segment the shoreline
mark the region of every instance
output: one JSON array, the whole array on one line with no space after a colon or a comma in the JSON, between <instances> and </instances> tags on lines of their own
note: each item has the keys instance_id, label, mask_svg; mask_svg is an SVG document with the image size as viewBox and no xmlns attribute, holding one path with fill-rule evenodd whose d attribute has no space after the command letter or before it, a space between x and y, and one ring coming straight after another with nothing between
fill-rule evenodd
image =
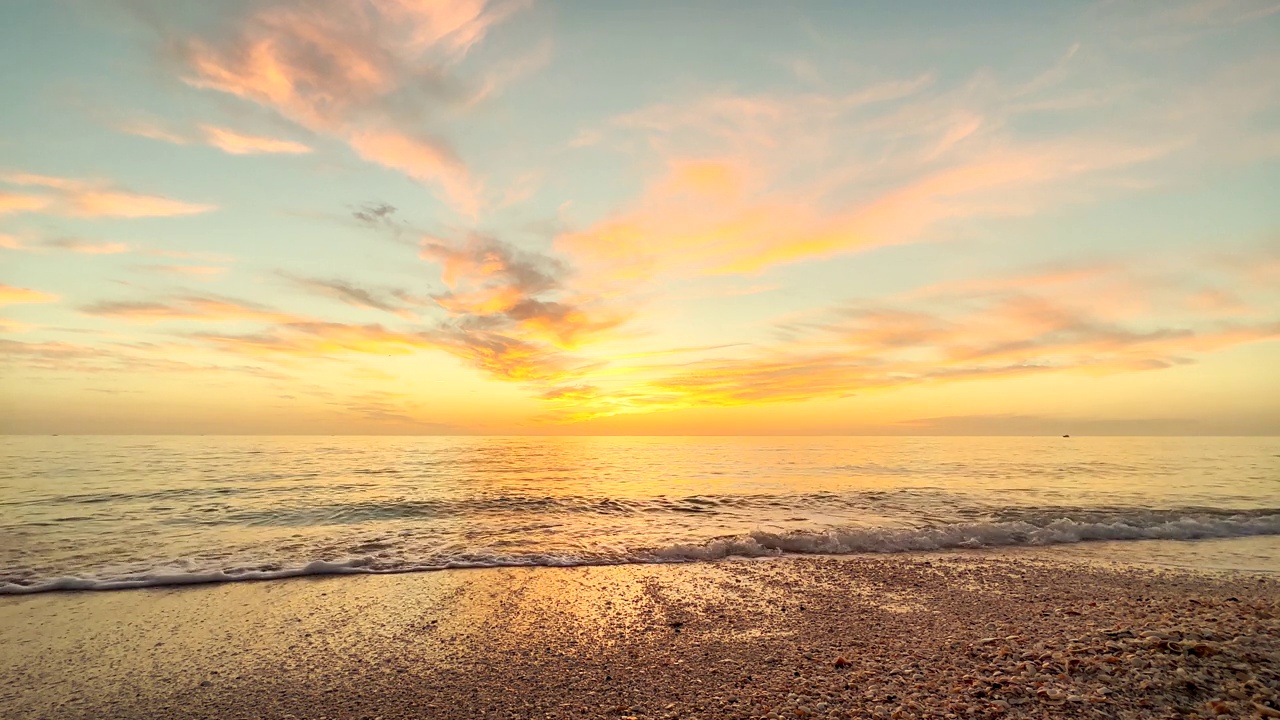
<instances>
[{"instance_id":1,"label":"shoreline","mask_svg":"<svg viewBox=\"0 0 1280 720\"><path fill-rule=\"evenodd\" d=\"M642 718L921 717L1256 717L1280 707L1280 578L1063 562L1052 558L949 552L930 556L800 556L687 564L477 569L471 572L329 577L122 592L41 594L0 599L0 715L26 718L276 718L629 717Z\"/></svg>"},{"instance_id":2,"label":"shoreline","mask_svg":"<svg viewBox=\"0 0 1280 720\"><path fill-rule=\"evenodd\" d=\"M103 580L62 577L28 585L0 584L0 603L6 598L54 593L103 592L203 586L231 583L257 583L320 577L411 574L508 568L566 567L622 567L636 565L698 564L738 560L764 560L811 557L892 557L925 558L937 556L1013 557L1046 558L1056 562L1120 565L1191 572L1280 575L1280 535L1257 535L1249 536L1179 540L1161 539L1093 540L1037 545L1001 545L985 547L951 547L884 551L824 552L783 551L766 554L731 554L701 558L687 557L585 560L561 563L512 560L505 563L460 563L441 566L367 567L357 559L338 561L316 560L304 566L261 571L158 574L146 577Z\"/></svg>"}]
</instances>

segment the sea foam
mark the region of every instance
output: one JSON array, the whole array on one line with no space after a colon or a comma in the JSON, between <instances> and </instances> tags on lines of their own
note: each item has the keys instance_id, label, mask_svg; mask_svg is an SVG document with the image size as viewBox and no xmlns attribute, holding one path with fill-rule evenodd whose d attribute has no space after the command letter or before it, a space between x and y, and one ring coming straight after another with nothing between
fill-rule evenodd
<instances>
[{"instance_id":1,"label":"sea foam","mask_svg":"<svg viewBox=\"0 0 1280 720\"><path fill-rule=\"evenodd\" d=\"M83 577L26 578L0 582L0 594L26 594L57 591L112 590L247 581L262 581L308 576L401 573L470 568L518 566L565 566L695 562L737 557L763 557L802 554L907 553L950 549L1019 546L1043 546L1094 541L1187 540L1280 535L1280 510L1233 511L1205 508L1194 511L1137 510L1057 516L1047 511L1017 511L1018 519L908 527L841 527L783 532L757 531L737 536L718 537L695 543L678 543L662 547L617 550L604 548L570 553L502 553L479 550L453 554L446 552L415 559L362 556L331 560L317 559L291 566L268 569L212 568L183 571L161 568L150 571Z\"/></svg>"}]
</instances>

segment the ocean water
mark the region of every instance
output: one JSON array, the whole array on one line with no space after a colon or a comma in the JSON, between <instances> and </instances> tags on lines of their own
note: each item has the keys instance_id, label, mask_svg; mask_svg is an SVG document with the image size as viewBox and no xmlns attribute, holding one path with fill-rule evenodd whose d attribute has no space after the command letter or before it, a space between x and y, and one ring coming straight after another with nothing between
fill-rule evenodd
<instances>
[{"instance_id":1,"label":"ocean water","mask_svg":"<svg viewBox=\"0 0 1280 720\"><path fill-rule=\"evenodd\" d=\"M0 437L0 594L76 589L107 589L342 573L399 572L482 566L671 562L792 553L886 553L1003 546L1060 546L1056 552L1193 566L1280 571L1280 438L858 438L808 437L677 438L397 437L7 437Z\"/></svg>"}]
</instances>

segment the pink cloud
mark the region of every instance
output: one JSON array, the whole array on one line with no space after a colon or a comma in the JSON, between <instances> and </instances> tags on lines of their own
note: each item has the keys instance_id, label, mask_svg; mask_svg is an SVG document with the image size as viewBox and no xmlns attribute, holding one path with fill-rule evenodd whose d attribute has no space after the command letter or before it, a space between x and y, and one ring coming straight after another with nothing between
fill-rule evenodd
<instances>
[{"instance_id":1,"label":"pink cloud","mask_svg":"<svg viewBox=\"0 0 1280 720\"><path fill-rule=\"evenodd\" d=\"M1112 106L1106 114L1072 114L1071 124L1052 133L1026 133L1024 115L1081 107L1079 81L1098 52L1082 61L1080 45L1072 45L1047 69L1020 80L981 71L962 84L946 87L930 75L876 83L848 91L737 95L717 92L683 102L668 102L621 115L594 139L637 157L647 180L643 193L605 216L557 237L556 246L598 286L624 292L651 278L762 272L778 265L816 260L890 244L943 239L990 219L1024 216L1160 186L1212 164L1256 162L1276 154L1280 139L1266 119L1280 92L1273 51L1221 69L1172 93L1150 94L1160 102L1133 101L1154 90L1139 79L1098 88L1087 104Z\"/></svg>"},{"instance_id":2,"label":"pink cloud","mask_svg":"<svg viewBox=\"0 0 1280 720\"><path fill-rule=\"evenodd\" d=\"M106 183L32 174L15 173L0 176L0 182L27 187L45 188L50 193L37 198L39 202L29 202L25 210L46 210L75 217L116 218L165 217L205 213L217 209L215 205L191 203L158 196L141 194L112 188ZM3 197L0 193L0 208L3 208Z\"/></svg>"},{"instance_id":3,"label":"pink cloud","mask_svg":"<svg viewBox=\"0 0 1280 720\"><path fill-rule=\"evenodd\" d=\"M0 215L23 212L29 212L43 210L52 203L52 199L47 197L34 195L13 193L0 190Z\"/></svg>"},{"instance_id":4,"label":"pink cloud","mask_svg":"<svg viewBox=\"0 0 1280 720\"><path fill-rule=\"evenodd\" d=\"M1247 269L1266 257L1266 251L1243 254L1218 279L1222 287L1206 287L1207 275L1186 276L1179 265L1158 271L1147 262L1063 266L985 280L940 284L877 300L829 309L824 316L777 326L778 341L717 358L712 347L704 357L674 362L629 363L578 376L562 392L552 387L542 394L555 408L547 418L559 422L576 422L617 415L658 412L687 408L830 399L873 390L1054 373L1097 375L1154 371L1193 363L1205 355L1244 344L1280 341L1280 317L1275 316L1276 287L1253 288L1254 303L1223 288L1248 288ZM1167 317L1133 311L1115 298L1138 295L1165 309Z\"/></svg>"},{"instance_id":5,"label":"pink cloud","mask_svg":"<svg viewBox=\"0 0 1280 720\"><path fill-rule=\"evenodd\" d=\"M206 213L216 209L215 205L192 203L161 197L118 191L85 189L68 195L66 214L78 217L101 218L131 218L180 216Z\"/></svg>"},{"instance_id":6,"label":"pink cloud","mask_svg":"<svg viewBox=\"0 0 1280 720\"><path fill-rule=\"evenodd\" d=\"M982 113L967 109L968 100L930 92L931 76L911 80L883 83L850 93L825 95L806 93L779 97L718 95L693 101L688 106L664 105L619 117L614 126L643 140L662 162L662 172L651 177L641 197L587 228L560 235L555 245L602 286L627 286L651 277L755 273L777 265L824 258L861 249L924 239L947 223L1029 214L1092 194L1095 182L1165 157L1179 149L1182 139L1110 137L1105 132L1025 141L1004 130L1010 110L1001 106Z\"/></svg>"},{"instance_id":7,"label":"pink cloud","mask_svg":"<svg viewBox=\"0 0 1280 720\"><path fill-rule=\"evenodd\" d=\"M117 130L133 135L180 145L202 143L234 155L271 154L306 154L312 152L312 147L296 141L249 134L208 124L198 125L199 132L179 132L168 129L155 122L139 121L114 125Z\"/></svg>"},{"instance_id":8,"label":"pink cloud","mask_svg":"<svg viewBox=\"0 0 1280 720\"><path fill-rule=\"evenodd\" d=\"M247 18L233 42L218 44L196 39L185 42L186 81L193 86L231 94L269 108L313 132L325 134L348 143L362 159L403 173L418 181L441 186L445 198L466 215L475 215L475 191L464 166L445 143L423 132L420 113L406 109L449 101L421 78L445 76L450 67L496 23L505 18L517 5L509 4L492 8L483 0L444 3L421 0L394 0L373 4L324 1L308 3L278 3Z\"/></svg>"},{"instance_id":9,"label":"pink cloud","mask_svg":"<svg viewBox=\"0 0 1280 720\"><path fill-rule=\"evenodd\" d=\"M155 123L138 121L123 123L115 125L115 129L130 135L181 145L189 144L190 140L184 136L170 131Z\"/></svg>"},{"instance_id":10,"label":"pink cloud","mask_svg":"<svg viewBox=\"0 0 1280 720\"><path fill-rule=\"evenodd\" d=\"M124 243L112 242L91 242L71 237L49 240L42 243L40 247L57 249L84 254L118 254L130 251L130 246Z\"/></svg>"},{"instance_id":11,"label":"pink cloud","mask_svg":"<svg viewBox=\"0 0 1280 720\"><path fill-rule=\"evenodd\" d=\"M364 159L392 169L398 170L419 181L439 183L447 197L461 213L474 218L478 213L478 198L465 167L448 151L441 145L396 131L357 131L347 138L352 148Z\"/></svg>"},{"instance_id":12,"label":"pink cloud","mask_svg":"<svg viewBox=\"0 0 1280 720\"><path fill-rule=\"evenodd\" d=\"M313 151L309 146L294 141L242 134L228 129L202 124L201 129L204 133L208 144L230 154L240 155L255 154L305 154Z\"/></svg>"}]
</instances>

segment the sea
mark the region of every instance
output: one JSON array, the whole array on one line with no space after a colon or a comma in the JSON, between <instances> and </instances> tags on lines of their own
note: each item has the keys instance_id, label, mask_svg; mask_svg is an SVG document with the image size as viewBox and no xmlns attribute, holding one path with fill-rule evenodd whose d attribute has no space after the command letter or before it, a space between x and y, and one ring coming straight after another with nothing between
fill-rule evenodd
<instances>
[{"instance_id":1,"label":"sea","mask_svg":"<svg viewBox=\"0 0 1280 720\"><path fill-rule=\"evenodd\" d=\"M730 557L763 558L793 554L926 553L962 550L1052 548L1052 556L1214 570L1280 573L1280 437L454 437L2 436L0 445L0 594L120 589L321 575L418 572L482 567L704 562Z\"/></svg>"}]
</instances>

